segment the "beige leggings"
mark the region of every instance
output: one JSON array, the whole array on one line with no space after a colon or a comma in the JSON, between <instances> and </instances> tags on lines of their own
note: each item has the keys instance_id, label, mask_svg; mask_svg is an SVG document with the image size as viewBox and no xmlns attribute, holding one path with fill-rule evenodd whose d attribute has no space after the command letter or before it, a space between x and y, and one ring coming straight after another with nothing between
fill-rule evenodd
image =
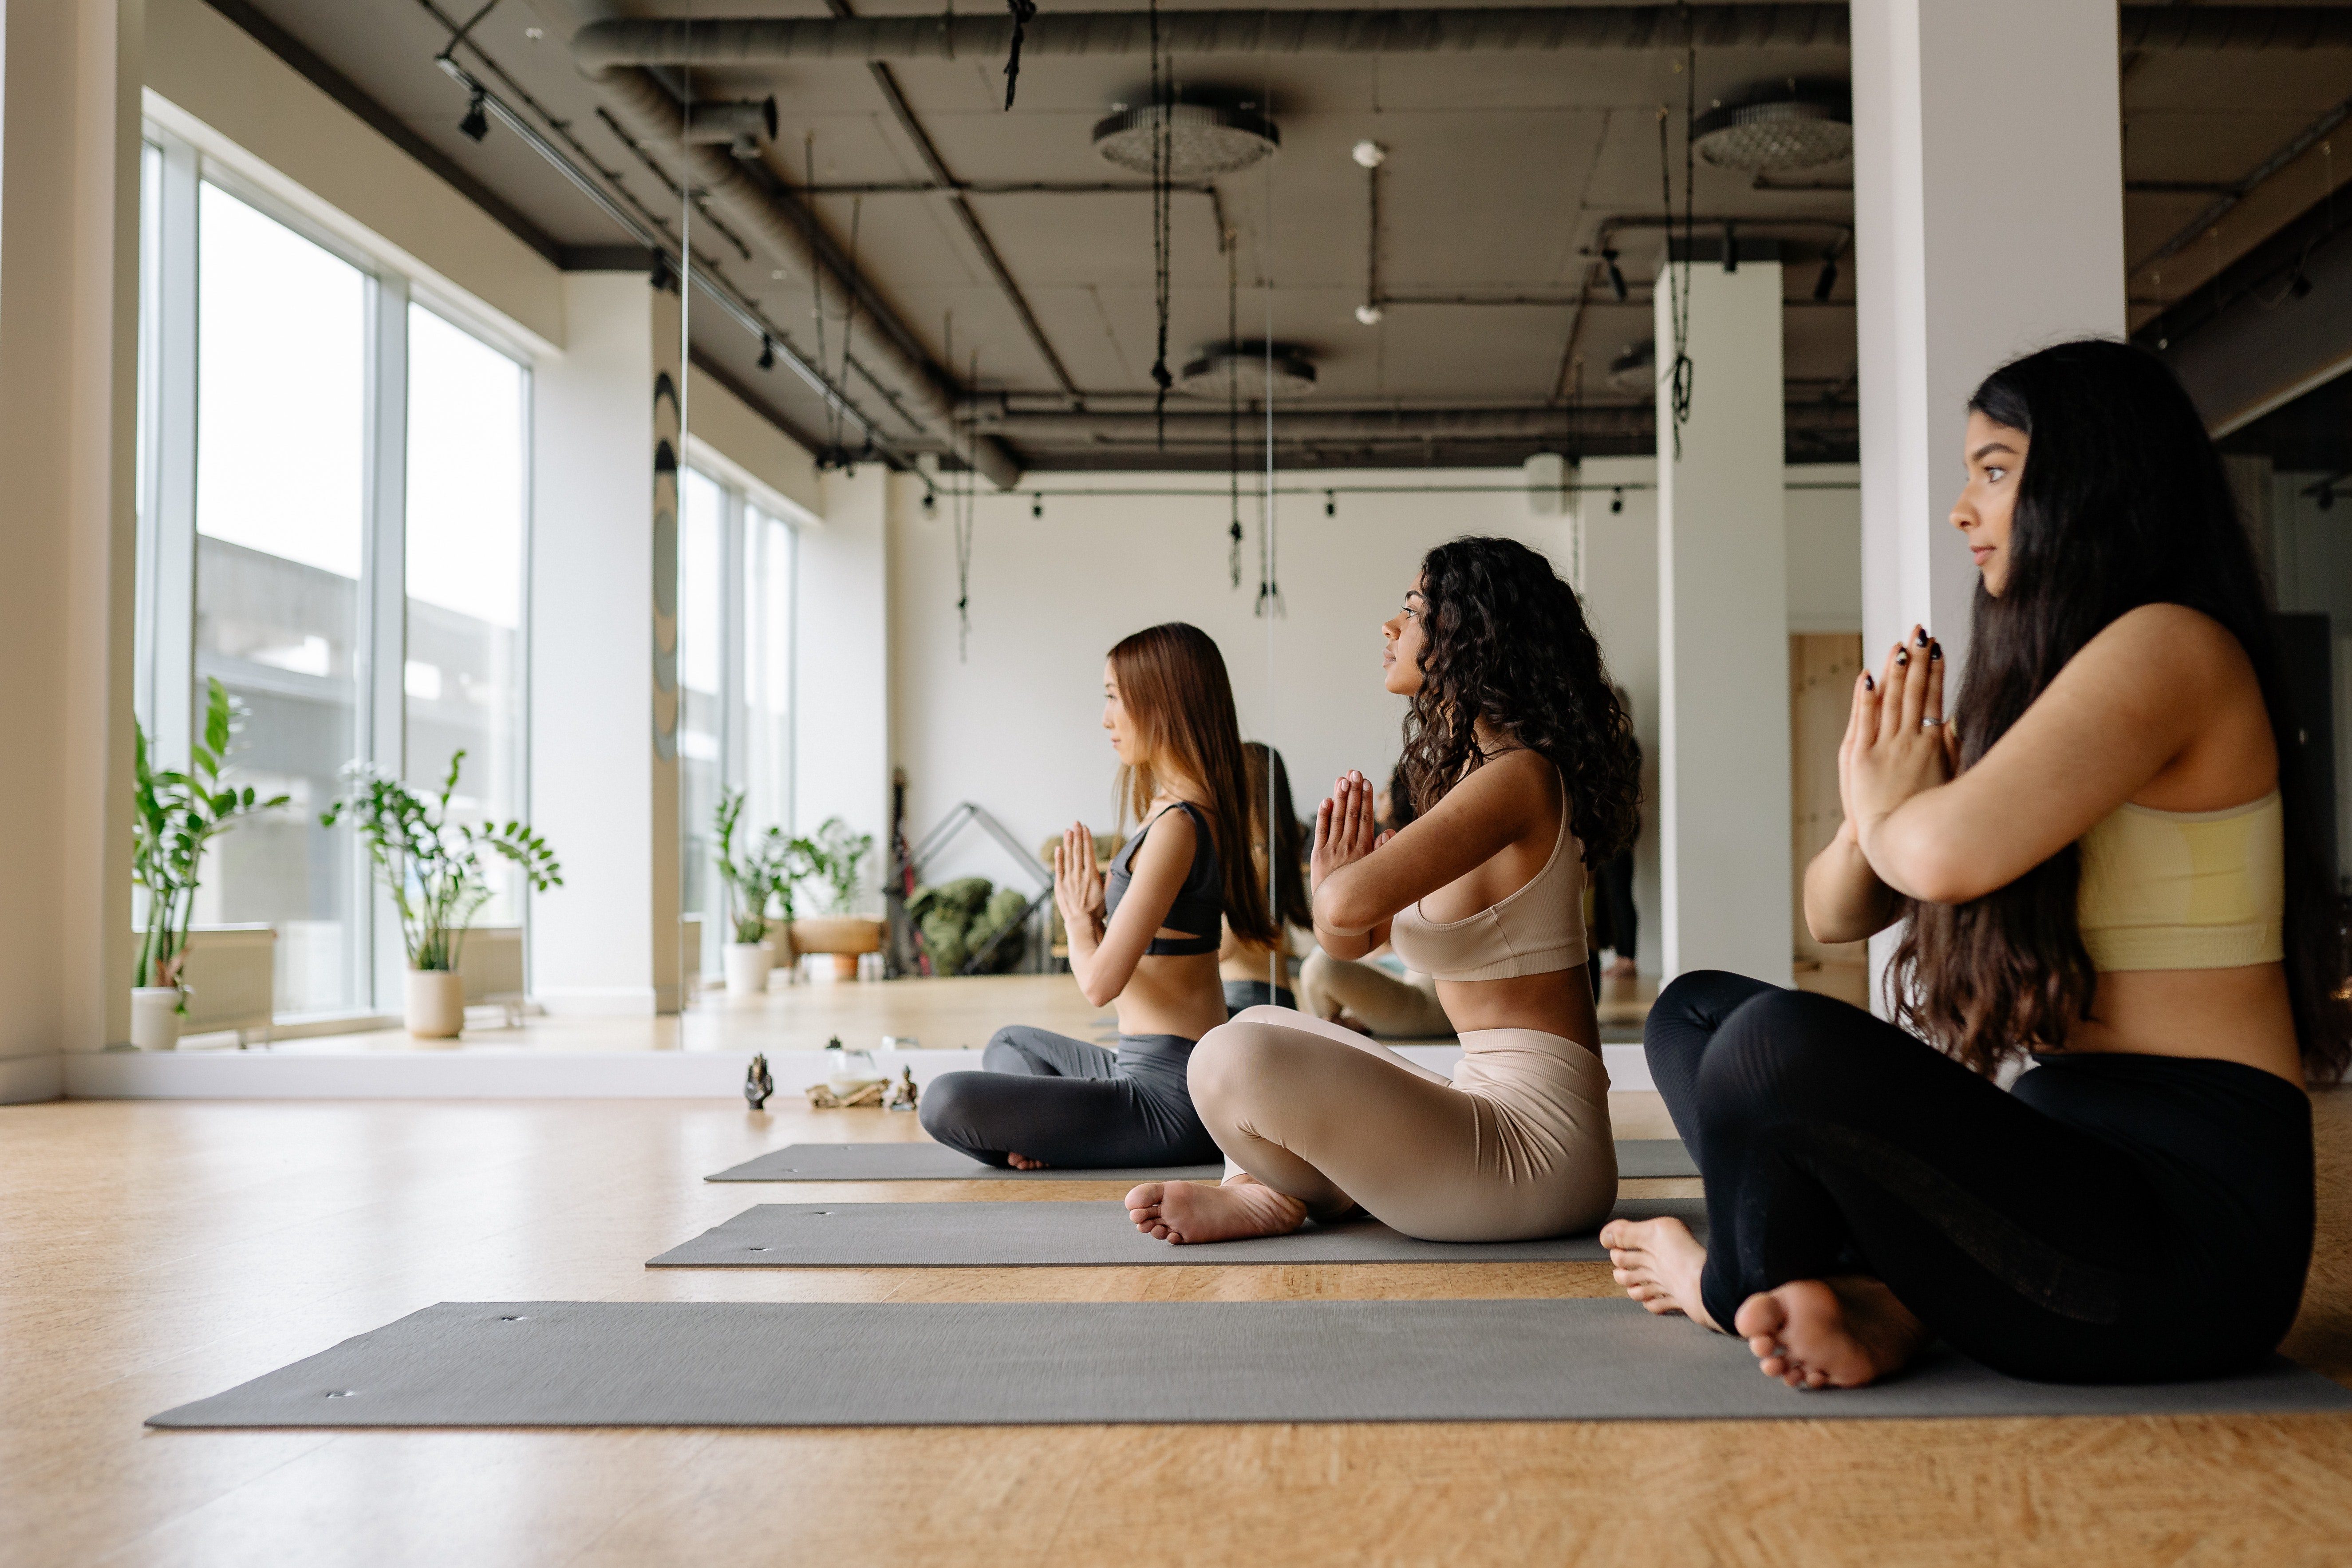
<instances>
[{"instance_id":1,"label":"beige leggings","mask_svg":"<svg viewBox=\"0 0 2352 1568\"><path fill-rule=\"evenodd\" d=\"M1318 950L1305 960L1297 990L1302 1010L1318 1019L1331 1020L1344 1011L1378 1036L1392 1038L1421 1039L1453 1036L1454 1032L1437 998L1434 981L1423 975L1402 980L1378 964L1334 958Z\"/></svg>"},{"instance_id":2,"label":"beige leggings","mask_svg":"<svg viewBox=\"0 0 2352 1568\"><path fill-rule=\"evenodd\" d=\"M1465 1058L1451 1081L1344 1027L1285 1008L1255 1005L1204 1036L1192 1051L1188 1076L1195 1108L1223 1152L1258 1181L1305 1202L1313 1216L1330 1219L1359 1206L1401 1232L1429 1240L1485 1241L1536 1238L1591 1230L1606 1220L1617 1186L1605 1070L1597 1054L1563 1037L1524 1028L1464 1031Z\"/></svg>"}]
</instances>

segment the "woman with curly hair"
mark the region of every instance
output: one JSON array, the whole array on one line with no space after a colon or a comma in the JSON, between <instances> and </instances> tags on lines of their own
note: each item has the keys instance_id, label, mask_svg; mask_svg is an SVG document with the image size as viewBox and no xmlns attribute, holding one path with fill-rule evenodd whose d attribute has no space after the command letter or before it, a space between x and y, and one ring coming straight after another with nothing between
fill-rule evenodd
<instances>
[{"instance_id":1,"label":"woman with curly hair","mask_svg":"<svg viewBox=\"0 0 2352 1568\"><path fill-rule=\"evenodd\" d=\"M2327 804L2313 786L2256 565L2220 461L2191 403L2161 361L2119 342L2063 342L2001 367L1974 394L1965 439L1966 483L1950 514L1979 567L1968 670L1947 724L1942 649L1919 627L1857 683L1840 768L1844 822L1805 877L1806 920L1822 942L1855 941L1904 922L1889 984L1895 1024L1832 999L1705 971L1676 979L1650 1013L1645 1045L1654 1080L1704 1173L1710 1231L1704 1247L1678 1221L1614 1222L1602 1232L1622 1283L1643 1305L1745 1336L1767 1374L1803 1388L1862 1385L1899 1367L1932 1335L2009 1375L2063 1383L2176 1380L2243 1370L2271 1353L2297 1313L2314 1235L2314 1149L2305 1078L2340 1076L2347 1053L2341 954L2309 826ZM1996 1072L2032 1063L2005 1092Z\"/></svg>"},{"instance_id":2,"label":"woman with curly hair","mask_svg":"<svg viewBox=\"0 0 2352 1568\"><path fill-rule=\"evenodd\" d=\"M1433 975L1465 1055L1451 1081L1339 1026L1280 1007L1253 1006L1199 1042L1189 1070L1193 1100L1215 1142L1242 1170L1219 1187L1147 1182L1125 1200L1139 1230L1175 1243L1284 1233L1359 1209L1424 1240L1486 1241L1542 1237L1593 1228L1608 1215L1617 1190L1614 1153L1580 912L1585 867L1612 856L1633 825L1639 780L1629 727L1574 593L1538 552L1507 539L1464 538L1430 551L1398 614L1383 625L1385 689L1409 698L1403 763L1416 819L1393 836L1376 829L1373 786L1358 772L1343 775L1318 812L1311 858L1315 931L1325 952L1352 959L1389 941L1408 965Z\"/></svg>"}]
</instances>

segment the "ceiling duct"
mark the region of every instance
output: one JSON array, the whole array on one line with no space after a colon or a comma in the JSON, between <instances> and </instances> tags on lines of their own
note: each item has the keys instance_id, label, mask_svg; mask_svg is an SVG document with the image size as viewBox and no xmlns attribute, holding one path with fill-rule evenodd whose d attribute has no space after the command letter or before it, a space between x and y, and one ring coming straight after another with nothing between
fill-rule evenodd
<instances>
[{"instance_id":1,"label":"ceiling duct","mask_svg":"<svg viewBox=\"0 0 2352 1568\"><path fill-rule=\"evenodd\" d=\"M685 116L685 139L692 144L733 144L741 140L774 142L778 132L778 108L773 95L759 100L695 102L688 106Z\"/></svg>"},{"instance_id":2,"label":"ceiling duct","mask_svg":"<svg viewBox=\"0 0 2352 1568\"><path fill-rule=\"evenodd\" d=\"M1693 145L1699 157L1711 164L1752 173L1776 173L1813 167L1849 157L1853 144L1850 99L1842 89L1801 87L1790 81L1785 90L1778 88L1751 94L1734 103L1719 104L1698 117L1693 127Z\"/></svg>"},{"instance_id":3,"label":"ceiling duct","mask_svg":"<svg viewBox=\"0 0 2352 1568\"><path fill-rule=\"evenodd\" d=\"M1166 177L1180 181L1200 180L1235 173L1261 162L1279 149L1277 126L1257 112L1255 101L1222 101L1208 97L1180 94L1174 102L1122 106L1093 128L1094 149L1108 162L1143 175L1156 174L1153 143L1160 125L1166 124L1169 158Z\"/></svg>"},{"instance_id":4,"label":"ceiling duct","mask_svg":"<svg viewBox=\"0 0 2352 1568\"><path fill-rule=\"evenodd\" d=\"M1160 47L1172 55L1354 54L1752 47L1846 48L1850 42L1849 5L1842 1L1814 4L1602 5L1398 9L1177 10L1159 15ZM734 66L790 60L1003 59L1010 45L1013 23L1004 13L934 13L868 17L739 17L697 20L617 18L589 24L572 37L573 54L591 73L628 65ZM2138 5L2119 7L2120 44L2131 50L2292 51L2352 48L2352 8L2305 5ZM1150 53L1151 17L1136 11L1044 11L1025 23L1024 58Z\"/></svg>"},{"instance_id":5,"label":"ceiling duct","mask_svg":"<svg viewBox=\"0 0 2352 1568\"><path fill-rule=\"evenodd\" d=\"M1318 372L1307 352L1289 345L1246 342L1213 345L1181 369L1176 388L1190 396L1226 400L1237 390L1242 400L1252 402L1302 396L1315 390Z\"/></svg>"}]
</instances>

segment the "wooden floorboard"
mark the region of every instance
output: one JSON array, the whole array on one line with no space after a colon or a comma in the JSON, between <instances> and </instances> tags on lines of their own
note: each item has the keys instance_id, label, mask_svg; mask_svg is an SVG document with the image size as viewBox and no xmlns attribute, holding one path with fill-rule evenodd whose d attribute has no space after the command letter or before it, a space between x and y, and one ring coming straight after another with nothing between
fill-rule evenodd
<instances>
[{"instance_id":1,"label":"wooden floorboard","mask_svg":"<svg viewBox=\"0 0 2352 1568\"><path fill-rule=\"evenodd\" d=\"M0 1111L0 1563L727 1564L782 1563L2340 1563L2352 1558L2352 1417L1846 1423L1806 1418L1815 1396L1792 1395L1790 1422L788 1431L149 1433L140 1422L442 1299L1086 1300L1589 1295L1612 1290L1601 1264L1055 1269L646 1271L644 1259L775 1191L699 1179L784 1140L904 1136L908 1119L873 1111L809 1112L780 1097L772 1115L719 1102L58 1103ZM2290 1352L2352 1383L2352 1094L2319 1095L2322 1242ZM793 1187L794 1200L1099 1198L1117 1189L1085 1183L845 1184ZM1612 1096L1622 1135L1665 1131L1654 1096Z\"/></svg>"}]
</instances>

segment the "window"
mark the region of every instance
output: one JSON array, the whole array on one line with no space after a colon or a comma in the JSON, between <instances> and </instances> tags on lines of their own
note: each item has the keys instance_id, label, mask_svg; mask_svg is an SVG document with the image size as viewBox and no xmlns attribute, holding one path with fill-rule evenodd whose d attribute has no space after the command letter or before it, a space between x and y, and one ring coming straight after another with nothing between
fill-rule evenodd
<instances>
[{"instance_id":1,"label":"window","mask_svg":"<svg viewBox=\"0 0 2352 1568\"><path fill-rule=\"evenodd\" d=\"M407 469L405 493L405 642L403 674L407 777L413 787L439 786L456 752L465 752L451 815L471 821L506 820L526 816L521 632L525 556L527 377L521 365L423 307L408 307ZM487 924L516 923L522 913L518 873L505 860L492 860L495 893L477 919Z\"/></svg>"},{"instance_id":2,"label":"window","mask_svg":"<svg viewBox=\"0 0 2352 1568\"><path fill-rule=\"evenodd\" d=\"M208 182L198 200L194 671L197 683L216 676L249 710L237 763L244 780L264 794L289 793L293 806L215 840L196 910L199 924L267 922L278 928L278 1007L291 1014L348 1009L368 1002L363 885L350 827L321 828L318 815L338 791L342 765L363 753L360 735L366 658L361 586L365 540L370 280L362 271Z\"/></svg>"},{"instance_id":3,"label":"window","mask_svg":"<svg viewBox=\"0 0 2352 1568\"><path fill-rule=\"evenodd\" d=\"M188 143L152 126L142 153L137 703L161 765L184 763L205 678L218 678L247 710L232 765L239 783L292 796L292 808L216 840L196 908L197 923L268 923L278 931L277 1009L281 1016L374 1011L397 998L402 955L387 900L372 891L364 854L349 826L328 831L317 820L350 763L363 761L436 785L457 749L467 752L457 807L466 816L520 816L524 803L523 637L529 381L524 366L409 299L408 282L268 200ZM520 919L516 887L502 886L483 919Z\"/></svg>"},{"instance_id":4,"label":"window","mask_svg":"<svg viewBox=\"0 0 2352 1568\"><path fill-rule=\"evenodd\" d=\"M793 608L795 535L793 524L752 499L748 488L690 466L683 476L678 568L679 667L683 700L679 736L682 911L703 916L702 973L717 972L721 946L729 940L716 871L712 817L721 789L741 789L747 795L738 842L774 826L793 829Z\"/></svg>"}]
</instances>

